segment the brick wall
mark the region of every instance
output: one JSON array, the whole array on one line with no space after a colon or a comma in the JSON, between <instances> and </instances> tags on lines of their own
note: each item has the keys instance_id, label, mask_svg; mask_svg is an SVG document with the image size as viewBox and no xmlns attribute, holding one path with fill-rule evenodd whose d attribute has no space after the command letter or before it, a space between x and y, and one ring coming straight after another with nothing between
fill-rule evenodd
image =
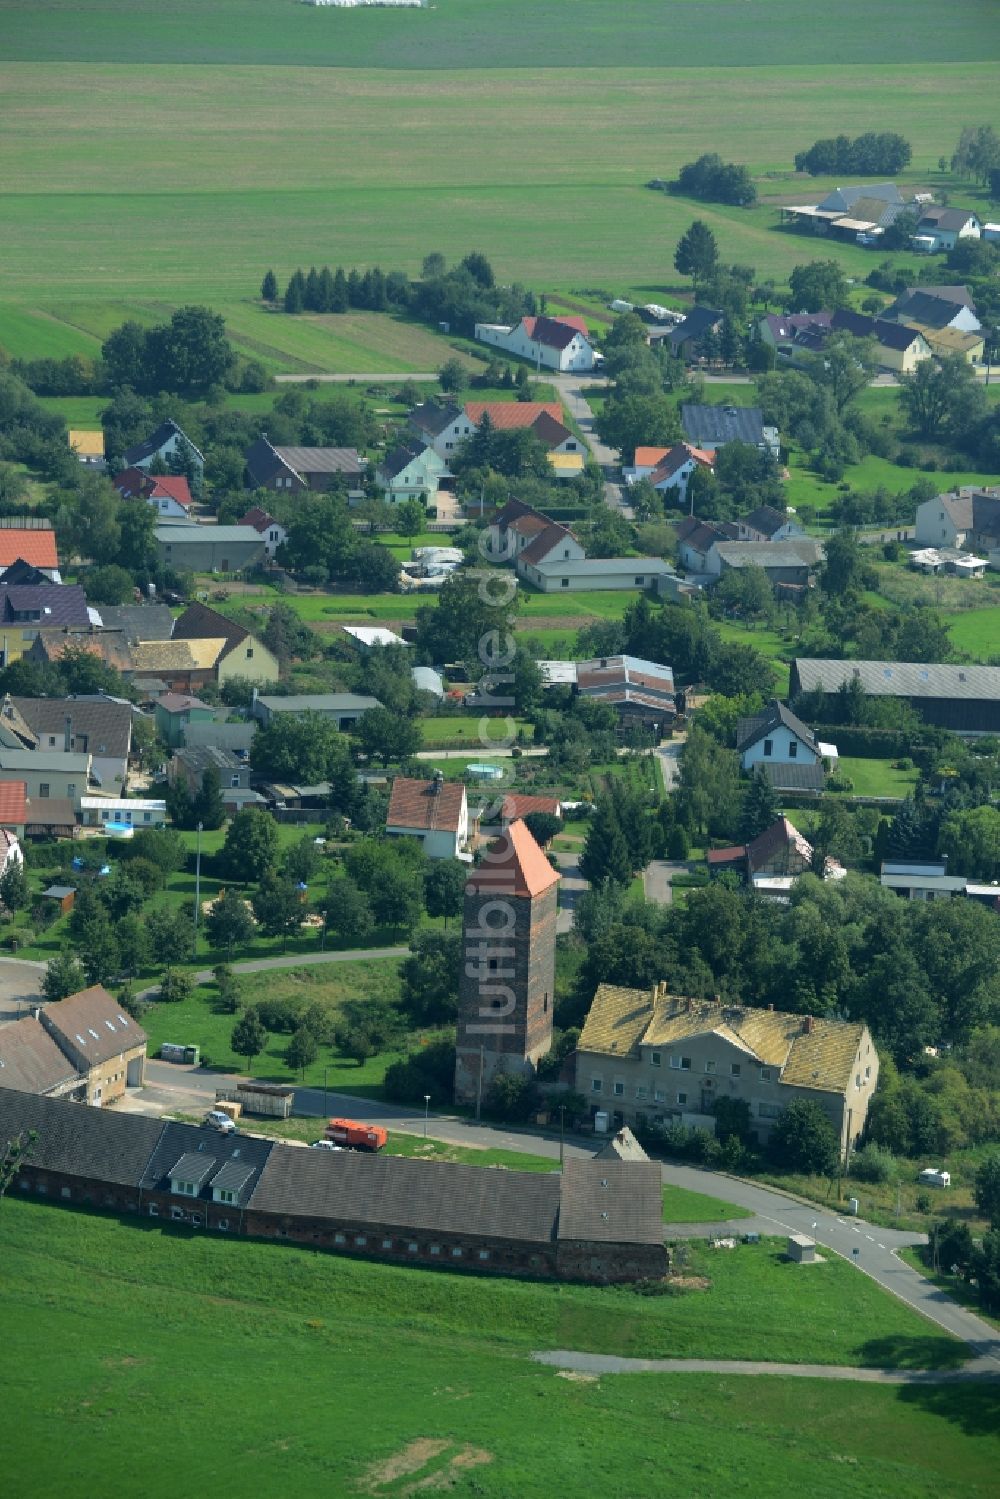
<instances>
[{"instance_id":1,"label":"brick wall","mask_svg":"<svg viewBox=\"0 0 1000 1499\"><path fill-rule=\"evenodd\" d=\"M623 1245L574 1240L560 1242L557 1251L557 1275L561 1279L603 1283L610 1283L663 1278L669 1265L665 1245Z\"/></svg>"}]
</instances>

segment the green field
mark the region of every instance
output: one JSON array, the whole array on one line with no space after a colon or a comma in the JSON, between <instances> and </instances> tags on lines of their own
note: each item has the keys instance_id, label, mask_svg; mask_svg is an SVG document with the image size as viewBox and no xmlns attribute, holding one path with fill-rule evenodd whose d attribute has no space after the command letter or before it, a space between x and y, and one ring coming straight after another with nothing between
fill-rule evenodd
<instances>
[{"instance_id":1,"label":"green field","mask_svg":"<svg viewBox=\"0 0 1000 1499\"><path fill-rule=\"evenodd\" d=\"M353 1263L298 1248L207 1239L164 1225L95 1217L12 1199L0 1208L6 1419L5 1482L11 1494L57 1499L92 1491L90 1476L156 1499L196 1490L227 1497L246 1493L247 1477L265 1498L293 1493L402 1495L410 1482L434 1477L457 1499L548 1499L555 1493L665 1499L682 1489L732 1488L734 1472L743 1474L761 1499L783 1499L797 1489L824 1499L864 1499L889 1492L907 1499L982 1499L994 1493L1000 1419L996 1385L893 1388L822 1381L714 1376L633 1376L573 1381L527 1360L530 1349L584 1347L735 1356L745 1343L743 1327L773 1318L756 1280L739 1291L721 1264L710 1292L648 1300L628 1291L481 1281L440 1272ZM834 1320L845 1331L889 1302L848 1266L800 1269L794 1311L779 1297L797 1341L847 1356L810 1316L822 1282L856 1284L865 1304L847 1299ZM901 1334L921 1353L925 1327L910 1321Z\"/></svg>"},{"instance_id":2,"label":"green field","mask_svg":"<svg viewBox=\"0 0 1000 1499\"><path fill-rule=\"evenodd\" d=\"M1000 605L989 608L969 610L950 615L948 630L953 646L958 650L968 654L973 660L985 662L1000 657Z\"/></svg>"},{"instance_id":3,"label":"green field","mask_svg":"<svg viewBox=\"0 0 1000 1499\"><path fill-rule=\"evenodd\" d=\"M415 271L429 248L457 258L472 246L487 249L501 277L559 290L598 284L649 295L676 292L671 247L696 212L718 233L721 253L780 281L817 250L814 240L779 230L776 201L802 196L801 182L763 179L760 189L775 201L747 211L668 198L642 186L708 148L750 163L756 172L789 172L794 151L823 133L889 127L903 131L914 145L913 183L934 186L937 158L950 150L963 124L992 115L999 29L974 0L958 7L954 33L982 33L959 61L946 61L908 5L903 47L895 7L844 0L817 26L787 0L752 7L723 4L718 26L691 3L636 3L630 10L643 29L641 49L620 16L585 4L568 48L561 7L507 0L465 32L462 45L492 67L444 70L440 44L430 71L398 37L469 17L471 0L448 0L429 12L321 14L283 0L238 0L191 25L143 0L121 27L125 51L142 53L143 69L102 40L121 7L59 5L42 11L0 6L7 65L0 64L6 118L16 122L0 143L5 200L0 299L28 308L114 299L145 302L155 311L193 297L231 308L245 338L269 346L278 335L261 324L284 320L251 304L268 263L284 278L298 263L372 264ZM244 38L261 43L270 10L283 36L381 31L392 44L394 67L382 68L370 35L357 54L337 46L338 67L276 65L289 57L287 44L247 60ZM733 66L652 68L629 65L650 56L660 26L671 30L665 57L684 60L684 30L697 30L696 60L731 45ZM307 365L355 357L307 319L286 356ZM823 245L855 275L871 269L872 256L855 245ZM247 26L220 56L209 33L238 14ZM850 14L864 11L858 58L845 70ZM600 67L581 72L581 53L593 45ZM617 67L606 44L609 30L622 39ZM486 40L506 26L511 32L507 48ZM541 50L530 41L540 27L552 43ZM303 64L325 60L313 42ZM164 29L180 42L173 64ZM886 66L877 53L892 49L898 65ZM827 67L828 46L836 47L837 73Z\"/></svg>"}]
</instances>

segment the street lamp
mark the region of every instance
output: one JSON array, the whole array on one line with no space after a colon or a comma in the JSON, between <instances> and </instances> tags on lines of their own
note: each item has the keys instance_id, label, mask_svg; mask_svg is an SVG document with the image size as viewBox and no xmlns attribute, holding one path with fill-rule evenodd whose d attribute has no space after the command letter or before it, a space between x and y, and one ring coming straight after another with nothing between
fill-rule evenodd
<instances>
[{"instance_id":1,"label":"street lamp","mask_svg":"<svg viewBox=\"0 0 1000 1499\"><path fill-rule=\"evenodd\" d=\"M428 1134L428 1118L430 1095L424 1095L425 1101L424 1135L425 1140Z\"/></svg>"},{"instance_id":2,"label":"street lamp","mask_svg":"<svg viewBox=\"0 0 1000 1499\"><path fill-rule=\"evenodd\" d=\"M194 951L196 956L197 950L198 927L200 911L200 879L201 857L201 836L203 829L203 821L198 821L197 826L196 864L195 902L194 909Z\"/></svg>"}]
</instances>

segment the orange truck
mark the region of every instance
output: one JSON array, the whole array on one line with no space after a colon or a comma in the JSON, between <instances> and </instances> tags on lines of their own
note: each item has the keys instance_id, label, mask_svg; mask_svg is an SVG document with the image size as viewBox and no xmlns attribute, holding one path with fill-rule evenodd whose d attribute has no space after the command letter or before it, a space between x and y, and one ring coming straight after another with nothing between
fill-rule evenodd
<instances>
[{"instance_id":1,"label":"orange truck","mask_svg":"<svg viewBox=\"0 0 1000 1499\"><path fill-rule=\"evenodd\" d=\"M338 1118L330 1119L324 1133L325 1139L345 1148L376 1153L383 1149L387 1142L387 1131L383 1127L365 1124L350 1119Z\"/></svg>"}]
</instances>

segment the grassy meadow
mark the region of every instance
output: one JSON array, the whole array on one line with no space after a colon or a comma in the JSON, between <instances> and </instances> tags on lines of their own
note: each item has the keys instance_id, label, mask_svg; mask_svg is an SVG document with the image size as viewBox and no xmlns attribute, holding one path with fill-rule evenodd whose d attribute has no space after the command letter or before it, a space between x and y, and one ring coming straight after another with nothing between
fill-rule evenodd
<instances>
[{"instance_id":1,"label":"grassy meadow","mask_svg":"<svg viewBox=\"0 0 1000 1499\"><path fill-rule=\"evenodd\" d=\"M269 346L268 315L250 303L269 263L283 279L298 263L380 264L415 271L430 248L456 258L474 246L486 250L500 275L556 291L598 286L662 299L677 292L672 246L695 214L712 224L724 259L745 262L778 281L818 249L813 240L778 228L777 202L800 199L805 185L790 176L793 152L823 133L889 127L903 131L914 145L913 183L935 186L936 164L970 119L989 118L996 88L988 34L967 61L946 62L935 45L924 67L912 55L913 6L907 7L907 67L874 63L871 7L864 18L866 61L835 74L809 57L804 26L791 26L794 8L777 0L752 10L753 29L784 58L780 67L748 66L753 49L734 49L731 67L656 69L611 64L603 38L608 28L625 37L620 11L606 13L599 69L581 70L562 26L550 49L530 48L531 20L553 27L556 7L510 0L485 19L477 10L476 51L492 68L439 70L366 67L276 66L284 49L269 52L266 68L213 57L204 28L232 6L184 31L200 57L175 65L164 47L139 70L101 42L101 6L36 13L0 6L8 62L0 64L6 116L14 123L0 144L5 200L0 302L48 312L54 304L151 302L162 308L195 298L228 308L246 338ZM785 174L759 182L767 202L750 211L672 199L643 187L708 148L750 163L755 172ZM315 13L288 0L279 11L281 28L380 26L392 33L437 22L448 3L431 12ZM353 361L353 338L307 325L301 348L282 351L289 361L341 370ZM121 27L130 45L181 18L141 4ZM643 18L682 18L719 41L701 6L634 5ZM518 58L531 56L532 67L502 66L503 52L482 37L515 17ZM822 245L854 275L870 270L874 257L854 245ZM829 19L841 70L844 60L843 3ZM87 342L70 317L66 341ZM70 54L100 50L82 69ZM685 56L675 33L667 56ZM643 31L643 56L652 51L651 33Z\"/></svg>"},{"instance_id":2,"label":"grassy meadow","mask_svg":"<svg viewBox=\"0 0 1000 1499\"><path fill-rule=\"evenodd\" d=\"M129 1485L154 1499L192 1488L223 1496L244 1494L249 1471L257 1494L278 1495L311 1487L328 1494L399 1495L426 1477L460 1499L545 1499L553 1493L612 1493L654 1499L708 1483L729 1487L739 1471L762 1499L781 1499L797 1487L824 1499L866 1499L875 1492L911 1499L978 1499L995 1491L1000 1395L995 1385L894 1388L824 1381L677 1375L573 1379L528 1361L528 1350L558 1347L735 1356L750 1322L773 1325L772 1302L757 1279L740 1295L733 1270L713 1259L711 1289L678 1297L643 1299L628 1291L482 1280L452 1274L351 1262L293 1247L207 1239L163 1224L102 1218L13 1199L0 1208L4 1366L18 1375L7 1381L5 1471L10 1492L45 1499L82 1493L81 1475L99 1473L105 1487ZM882 1337L884 1305L899 1329L901 1355L925 1352L926 1324L900 1318L888 1299L847 1266L827 1265L796 1271L805 1298L786 1310L789 1330L770 1345L825 1350L842 1363L851 1356L830 1333L874 1321L872 1340ZM832 1305L843 1278L864 1300ZM821 1299L830 1304L831 1319L812 1316Z\"/></svg>"}]
</instances>

